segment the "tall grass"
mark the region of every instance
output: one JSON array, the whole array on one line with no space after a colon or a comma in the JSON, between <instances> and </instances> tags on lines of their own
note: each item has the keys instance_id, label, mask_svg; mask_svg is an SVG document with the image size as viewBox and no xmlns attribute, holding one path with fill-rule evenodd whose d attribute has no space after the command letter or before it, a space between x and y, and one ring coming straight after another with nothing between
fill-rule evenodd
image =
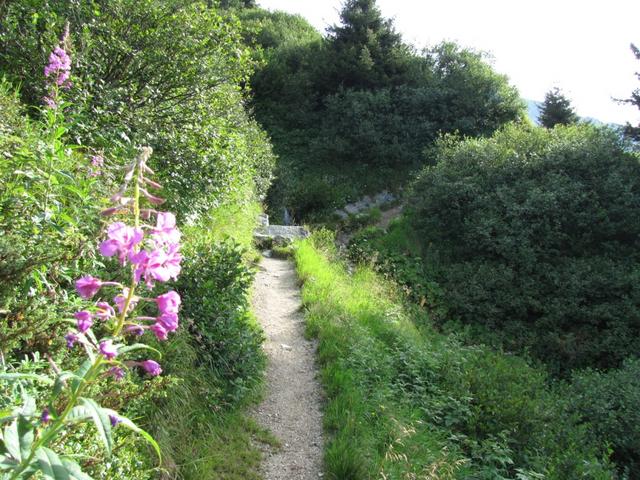
<instances>
[{"instance_id":1,"label":"tall grass","mask_svg":"<svg viewBox=\"0 0 640 480\"><path fill-rule=\"evenodd\" d=\"M613 478L600 449L587 442L583 430L570 418L566 418L545 383L544 373L530 367L521 359L500 354L481 347L464 347L451 336L443 336L432 329L423 311L404 304L393 286L368 268L359 268L351 276L337 259L329 241L321 235L297 244L295 257L300 278L303 282L303 304L306 309L308 334L318 338L322 380L327 396L324 421L329 437L325 454L326 470L330 479L409 478L449 479L454 478L499 479L504 478L532 479Z\"/></svg>"}]
</instances>

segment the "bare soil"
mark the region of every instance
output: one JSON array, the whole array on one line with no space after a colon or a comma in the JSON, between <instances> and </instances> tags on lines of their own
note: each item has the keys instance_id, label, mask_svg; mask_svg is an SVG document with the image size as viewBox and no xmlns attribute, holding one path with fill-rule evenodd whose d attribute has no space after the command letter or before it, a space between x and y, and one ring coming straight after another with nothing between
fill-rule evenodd
<instances>
[{"instance_id":1,"label":"bare soil","mask_svg":"<svg viewBox=\"0 0 640 480\"><path fill-rule=\"evenodd\" d=\"M316 480L323 477L322 466L323 439L321 406L322 402L322 392L318 381L315 361L316 343L304 338L304 318L302 313L299 287L293 265L290 261L276 258L264 258L261 263L260 270L255 279L253 301L254 311L266 335L264 347L268 360L266 375L267 390L264 401L256 408L254 415L259 424L272 432L281 443L281 448L264 451L263 472L265 480Z\"/></svg>"}]
</instances>

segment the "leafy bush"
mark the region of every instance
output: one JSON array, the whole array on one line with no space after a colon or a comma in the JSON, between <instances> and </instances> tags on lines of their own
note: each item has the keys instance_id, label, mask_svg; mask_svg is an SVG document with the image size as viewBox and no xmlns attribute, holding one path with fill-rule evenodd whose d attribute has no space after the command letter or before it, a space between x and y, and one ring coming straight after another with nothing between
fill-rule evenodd
<instances>
[{"instance_id":1,"label":"leafy bush","mask_svg":"<svg viewBox=\"0 0 640 480\"><path fill-rule=\"evenodd\" d=\"M261 377L263 362L261 349L262 333L251 317L247 296L253 280L253 271L245 262L245 248L230 240L219 244L201 243L192 244L184 253L188 262L177 288L184 299L185 307L182 314L191 320L192 340L201 354L200 361L210 367L222 381L225 391L220 400L233 404L246 396L247 390L254 387Z\"/></svg>"},{"instance_id":2,"label":"leafy bush","mask_svg":"<svg viewBox=\"0 0 640 480\"><path fill-rule=\"evenodd\" d=\"M550 362L554 371L564 371L581 366L614 367L640 347L640 298L638 238L640 231L640 164L635 156L627 152L614 132L583 125L548 130L511 126L488 139L458 142L448 138L442 142L435 166L426 168L415 182L409 201L410 208L409 221L419 238L426 261L445 294L447 307L466 323L495 331L509 349L531 348L531 354Z\"/></svg>"},{"instance_id":3,"label":"leafy bush","mask_svg":"<svg viewBox=\"0 0 640 480\"><path fill-rule=\"evenodd\" d=\"M0 102L5 113L0 120L0 312L0 349L7 354L13 350L30 344L29 351L38 350L47 351L47 343L54 330L62 327L60 305L66 301L65 289L82 266L101 267L93 256L93 246L87 245L87 239L98 231L97 209L102 204L98 197L106 192L111 176L106 166L99 177L92 176L90 161L86 150L75 148L68 142L67 126L61 112L44 111L44 122L34 122L25 116L21 105L7 83L0 83Z\"/></svg>"},{"instance_id":4,"label":"leafy bush","mask_svg":"<svg viewBox=\"0 0 640 480\"><path fill-rule=\"evenodd\" d=\"M270 180L274 158L265 135L243 109L243 93L239 86L247 81L251 71L251 52L243 45L238 22L232 15L197 1L118 0L111 2L50 2L38 0L33 2L13 2L6 6L0 32L3 48L0 52L0 66L10 80L20 81L22 99L31 105L40 105L43 92L41 70L49 53L46 48L69 21L73 41L72 56L76 79L70 94L74 100L73 112L77 117L72 133L80 142L104 149L108 157L126 156L137 143L154 147L156 168L170 193L170 205L185 213L200 212L238 193L238 184L257 178L258 193L263 196Z\"/></svg>"},{"instance_id":5,"label":"leafy bush","mask_svg":"<svg viewBox=\"0 0 640 480\"><path fill-rule=\"evenodd\" d=\"M627 359L620 369L603 372L588 370L574 373L570 384L561 392L566 401L566 408L570 415L578 415L582 421L588 424L591 437L596 440L609 442L613 450L613 458L619 466L622 474L627 478L638 478L640 474L640 452L638 448L640 444L640 412L637 407L640 403L640 359Z\"/></svg>"}]
</instances>

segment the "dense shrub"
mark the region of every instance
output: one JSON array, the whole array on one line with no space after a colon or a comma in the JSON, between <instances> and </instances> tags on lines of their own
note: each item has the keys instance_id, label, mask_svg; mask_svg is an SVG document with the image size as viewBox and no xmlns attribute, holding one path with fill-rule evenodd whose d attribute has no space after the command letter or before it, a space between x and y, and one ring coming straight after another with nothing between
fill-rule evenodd
<instances>
[{"instance_id":1,"label":"dense shrub","mask_svg":"<svg viewBox=\"0 0 640 480\"><path fill-rule=\"evenodd\" d=\"M640 231L640 166L637 157L627 152L614 132L589 126L557 128L551 131L511 126L498 133L492 139L442 142L435 166L426 168L415 183L409 201L411 211L409 219L419 238L428 263L433 266L452 312L466 323L497 331L509 348L530 348L534 355L550 362L553 369L565 371L578 366L614 367L640 347L639 235Z\"/></svg>"},{"instance_id":2,"label":"dense shrub","mask_svg":"<svg viewBox=\"0 0 640 480\"><path fill-rule=\"evenodd\" d=\"M622 473L628 478L638 478L640 474L640 415L640 360L629 358L620 369L603 372L588 370L575 373L569 386L561 392L566 402L566 409L572 415L578 415L582 421L588 424L592 439L609 443L613 451L613 458L618 464Z\"/></svg>"},{"instance_id":3,"label":"dense shrub","mask_svg":"<svg viewBox=\"0 0 640 480\"><path fill-rule=\"evenodd\" d=\"M0 27L0 67L11 80L20 81L22 99L32 105L39 105L43 96L42 67L45 63L49 45L53 46L66 21L70 24L75 80L70 95L74 100L73 111L77 118L71 133L80 142L104 149L107 156L117 157L138 143L154 147L155 166L171 194L170 203L185 213L201 212L237 192L238 184L246 179L245 170L262 180L256 183L262 196L269 184L274 159L265 136L244 110L242 86L251 74L251 53L243 44L237 19L199 1L118 0L111 2L50 2L39 0L34 2L13 2L5 7L5 17Z\"/></svg>"},{"instance_id":4,"label":"dense shrub","mask_svg":"<svg viewBox=\"0 0 640 480\"><path fill-rule=\"evenodd\" d=\"M522 118L523 106L515 89L509 85L506 78L494 72L483 55L450 43L444 43L419 54L402 42L389 20L383 19L372 1L346 2L342 17L344 25L332 27L324 40L301 26L299 18L278 13L255 13L257 33L250 37L265 49L265 64L257 70L252 79L256 116L272 137L275 150L280 157L279 170L269 204L276 212L283 207L296 209L307 177L322 177L325 184L332 187L332 203L345 204L349 196L355 197L403 184L411 171L425 163L422 153L444 131L473 136L490 134L506 122ZM306 218L311 218L323 210L323 204L317 210L303 208ZM291 23L296 28L288 36L278 33Z\"/></svg>"},{"instance_id":5,"label":"dense shrub","mask_svg":"<svg viewBox=\"0 0 640 480\"><path fill-rule=\"evenodd\" d=\"M59 306L66 301L65 288L69 286L80 266L95 263L92 253L93 247L87 244L87 238L98 231L99 225L96 219L96 206L100 205L99 196L105 192L110 180L109 166L105 166L98 176L93 176L87 150L75 148L68 142L67 130L59 112L46 111L44 122L35 122L24 116L23 109L7 83L0 83L0 107L4 113L0 119L0 312L0 351L7 353L30 344L29 350L46 351L52 329L63 328Z\"/></svg>"},{"instance_id":6,"label":"dense shrub","mask_svg":"<svg viewBox=\"0 0 640 480\"><path fill-rule=\"evenodd\" d=\"M205 242L198 242L189 247L185 253L188 263L177 286L178 292L182 295L184 302L183 315L191 321L192 341L200 353L200 362L209 366L219 377L224 391L221 400L232 404L245 397L247 389L254 387L260 378L263 362L261 349L262 333L253 320L249 311L248 292L253 280L253 271L245 261L246 250L231 239L223 243L213 244Z\"/></svg>"},{"instance_id":7,"label":"dense shrub","mask_svg":"<svg viewBox=\"0 0 640 480\"><path fill-rule=\"evenodd\" d=\"M260 334L248 312L247 290L252 278L247 251L257 213L256 200L264 196L270 184L274 159L267 136L244 108L247 81L252 69L251 53L241 42L241 26L231 14L197 1L118 0L111 2L39 1L1 3L0 7L0 71L18 86L18 97L5 82L0 87L0 282L0 369L16 367L24 352L39 359L38 352L48 353L65 368L74 368L77 356L59 355L67 349L59 338L74 307L69 293L79 270L105 273L111 267L98 261L88 240L102 227L96 215L101 204L96 199L111 191L111 172L128 160L130 151L143 142L156 148L154 168L169 194L166 208L175 208L184 225L185 257L193 255L193 269L185 266L181 292L185 297L183 322L191 328L169 344L158 345L167 360L166 375L144 385L135 377L117 384L107 378L90 393L108 407L117 409L154 431L164 452L166 475L172 478L226 478L234 463L232 478L256 478L260 455L252 440L261 432L237 409L251 399L261 373ZM61 438L60 452L89 457L87 470L97 478L155 479L150 452L127 436L118 434L116 454L107 461L93 445L93 436L81 431ZM68 102L57 111L66 117L66 123L40 108L44 91L43 68L67 21L70 27L73 88L64 94ZM104 156L104 168L97 173L89 160L94 153ZM5 384L0 381L0 410L20 392L5 398ZM23 387L38 398L33 384ZM222 243L222 231L231 239Z\"/></svg>"}]
</instances>

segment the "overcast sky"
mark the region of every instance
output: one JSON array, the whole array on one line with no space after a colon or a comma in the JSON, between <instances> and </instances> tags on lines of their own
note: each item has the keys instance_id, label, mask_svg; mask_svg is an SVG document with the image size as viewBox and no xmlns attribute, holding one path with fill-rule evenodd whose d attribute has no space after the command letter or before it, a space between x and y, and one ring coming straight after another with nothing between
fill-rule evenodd
<instances>
[{"instance_id":1,"label":"overcast sky","mask_svg":"<svg viewBox=\"0 0 640 480\"><path fill-rule=\"evenodd\" d=\"M579 115L593 117L606 122L624 123L628 121L637 124L640 120L640 111L636 108L617 104L611 98L627 98L640 84L633 72L640 71L640 61L636 60L628 45L633 43L640 47L640 0L542 0L530 1L506 0L378 0L378 4L384 16L395 20L396 29L403 34L405 40L420 48L436 44L443 40L454 40L462 45L491 53L495 70L507 75L524 98L541 101L546 91L559 86L571 100ZM327 26L338 22L342 0L258 0L263 8L301 14L323 33Z\"/></svg>"}]
</instances>

